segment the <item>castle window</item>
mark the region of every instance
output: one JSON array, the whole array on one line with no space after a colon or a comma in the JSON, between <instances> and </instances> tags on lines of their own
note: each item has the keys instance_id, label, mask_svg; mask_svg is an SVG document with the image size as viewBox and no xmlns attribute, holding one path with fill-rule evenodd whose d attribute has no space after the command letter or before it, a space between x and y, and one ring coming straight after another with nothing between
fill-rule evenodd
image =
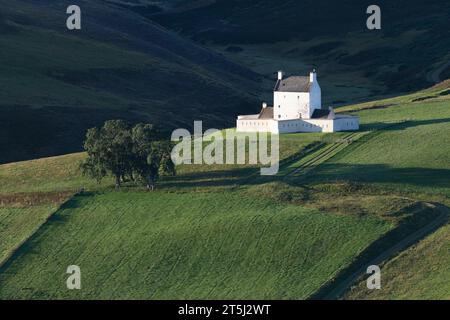
<instances>
[{"instance_id":1,"label":"castle window","mask_svg":"<svg viewBox=\"0 0 450 320\"><path fill-rule=\"evenodd\" d=\"M279 120L281 117L281 115L278 115Z\"/></svg>"}]
</instances>

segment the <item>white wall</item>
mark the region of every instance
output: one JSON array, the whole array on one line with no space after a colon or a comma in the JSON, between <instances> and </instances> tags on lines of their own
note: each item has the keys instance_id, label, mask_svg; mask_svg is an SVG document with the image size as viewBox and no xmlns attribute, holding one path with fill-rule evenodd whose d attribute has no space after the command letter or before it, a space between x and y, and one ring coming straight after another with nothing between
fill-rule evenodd
<instances>
[{"instance_id":1,"label":"white wall","mask_svg":"<svg viewBox=\"0 0 450 320\"><path fill-rule=\"evenodd\" d=\"M278 122L271 119L238 119L237 121L236 128L237 132L267 132L278 133Z\"/></svg>"},{"instance_id":2,"label":"white wall","mask_svg":"<svg viewBox=\"0 0 450 320\"><path fill-rule=\"evenodd\" d=\"M322 107L321 98L321 90L320 86L316 80L312 85L312 86L310 90L310 109L309 118L311 117L315 109L319 109Z\"/></svg>"},{"instance_id":3,"label":"white wall","mask_svg":"<svg viewBox=\"0 0 450 320\"><path fill-rule=\"evenodd\" d=\"M310 94L306 92L305 93L285 92L274 92L274 116L276 120L284 120L304 118L309 118L310 116L308 107L310 99Z\"/></svg>"},{"instance_id":4,"label":"white wall","mask_svg":"<svg viewBox=\"0 0 450 320\"><path fill-rule=\"evenodd\" d=\"M335 119L334 122L334 131L352 131L359 130L359 118L357 117L347 116L349 117L344 117Z\"/></svg>"},{"instance_id":5,"label":"white wall","mask_svg":"<svg viewBox=\"0 0 450 320\"><path fill-rule=\"evenodd\" d=\"M237 132L269 132L277 134L282 133L309 132L326 132L349 131L354 131L359 130L359 118L349 116L347 117L339 118L334 120L322 119L303 119L279 121L268 119L260 120L262 119L243 119L237 120Z\"/></svg>"},{"instance_id":6,"label":"white wall","mask_svg":"<svg viewBox=\"0 0 450 320\"><path fill-rule=\"evenodd\" d=\"M283 121L278 124L279 129L279 133L283 133L306 132L333 132L333 120L319 119L307 119L305 120L299 120Z\"/></svg>"}]
</instances>

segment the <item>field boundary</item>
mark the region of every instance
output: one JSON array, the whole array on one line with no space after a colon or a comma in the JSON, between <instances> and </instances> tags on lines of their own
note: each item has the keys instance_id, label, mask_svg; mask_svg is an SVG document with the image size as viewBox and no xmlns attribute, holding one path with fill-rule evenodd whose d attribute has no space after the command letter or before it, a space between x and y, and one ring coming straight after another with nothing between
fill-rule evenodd
<instances>
[{"instance_id":1,"label":"field boundary","mask_svg":"<svg viewBox=\"0 0 450 320\"><path fill-rule=\"evenodd\" d=\"M0 277L4 268L10 261L20 250L29 240L33 238L42 227L47 224L54 215L77 196L81 194L81 190L70 195L65 201L58 205L56 209L49 214L42 223L37 226L26 238L21 241L15 246L13 248L5 257L5 258L0 261Z\"/></svg>"},{"instance_id":2,"label":"field boundary","mask_svg":"<svg viewBox=\"0 0 450 320\"><path fill-rule=\"evenodd\" d=\"M425 225L414 231L398 241L383 250L377 252L377 242L380 246L384 242L389 242L391 236L398 232L399 226L383 236L370 246L363 251L351 264L344 269L340 271L338 275L326 283L317 291L308 298L310 300L335 300L341 298L349 289L353 284L360 280L362 276L366 274L366 268L371 265L381 265L387 262L392 258L398 255L414 245L439 228L448 222L450 214L450 208L439 203L429 202L419 202L425 207L439 211L439 214ZM368 252L372 257L367 256ZM425 210L424 207L421 211Z\"/></svg>"}]
</instances>

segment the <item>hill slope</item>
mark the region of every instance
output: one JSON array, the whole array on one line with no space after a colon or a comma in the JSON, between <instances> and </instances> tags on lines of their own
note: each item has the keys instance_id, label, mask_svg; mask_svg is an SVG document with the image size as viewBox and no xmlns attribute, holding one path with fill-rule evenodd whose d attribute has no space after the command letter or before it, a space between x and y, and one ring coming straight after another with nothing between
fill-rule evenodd
<instances>
[{"instance_id":1,"label":"hill slope","mask_svg":"<svg viewBox=\"0 0 450 320\"><path fill-rule=\"evenodd\" d=\"M392 222L373 215L362 216L330 213L269 197L259 187L242 189L238 186L255 180L249 176L257 170L234 167L201 166L181 168L177 177L163 181L159 191L153 193L143 192L133 188L119 192L110 191L108 181L102 186L96 186L94 181L79 176L77 165L83 153L0 166L1 192L0 215L4 224L0 228L0 236L8 238L9 242L1 241L2 253L7 256L15 252L0 270L0 297L5 298L68 298L64 285L65 262L75 260L86 267L86 279L93 286L71 298L240 298L306 298L349 262L371 242L394 226ZM77 196L65 204L16 252L17 243L32 234L32 230L41 224L42 220L28 219L18 234L16 226L30 214L46 218L50 213L43 205L58 204L53 197L61 192L74 193L81 186L97 192ZM307 148L312 142L321 140L326 135L282 136L282 158L288 158ZM27 267L47 274L52 278L24 277ZM116 273L111 274L111 266L117 262ZM38 261L28 254L33 251L37 253ZM92 244L92 251L86 249L86 243ZM54 254L55 250L59 250L58 258ZM39 268L32 267L38 262Z\"/></svg>"},{"instance_id":2,"label":"hill slope","mask_svg":"<svg viewBox=\"0 0 450 320\"><path fill-rule=\"evenodd\" d=\"M412 299L429 300L443 299L448 300L450 297L450 284L448 278L450 274L450 248L449 244L450 238L450 226L447 225L426 238L413 247L398 256L384 265L382 276L383 289L380 291L368 291L365 286L365 282L361 282L345 295L345 299Z\"/></svg>"},{"instance_id":3,"label":"hill slope","mask_svg":"<svg viewBox=\"0 0 450 320\"><path fill-rule=\"evenodd\" d=\"M215 166L180 167L179 175L161 182L158 192L150 193L131 187L119 192L110 191L108 180L100 187L78 175L75 164L82 158L82 154L0 166L1 189L2 199L16 198L8 204L2 201L2 213L12 221L21 221L30 211L25 197L74 190L85 185L90 192L76 196L59 210L0 270L0 297L19 298L306 298L328 285L353 266L363 266L371 257L399 242L434 219L435 212L421 209L421 202L437 202L450 207L449 165L447 160L450 107L448 82L411 95L342 108L361 116L362 124L358 139L348 139L349 133L281 135L283 158L291 161L284 162L279 175L274 177L258 177L255 168ZM448 298L445 285L430 285L448 277L446 246L448 227L444 226L414 246L383 266L383 289L373 294L364 289L352 292L350 297L419 297ZM66 265L78 263L85 273L87 290L73 293L65 290ZM413 261L417 262L404 274L412 280L401 282L400 270ZM17 224L9 223L0 236L11 236ZM15 220L10 207L23 209ZM328 150L339 150L326 157ZM315 163L305 171L306 163ZM49 199L38 203L48 205Z\"/></svg>"},{"instance_id":4,"label":"hill slope","mask_svg":"<svg viewBox=\"0 0 450 320\"><path fill-rule=\"evenodd\" d=\"M235 0L195 1L181 0L171 2L173 6L154 13L142 10L142 14L168 27L222 52L231 58L248 66L272 79L274 72L281 68L292 74L304 74L314 67L318 69L322 86L328 93L325 99L326 104L342 105L386 95L390 96L425 88L437 81L450 77L449 56L449 4L440 0L426 1L393 1L382 0L375 3L381 7L382 29L378 31L369 31L366 27L366 8L374 2L355 0L340 2L321 0L315 1Z\"/></svg>"},{"instance_id":5,"label":"hill slope","mask_svg":"<svg viewBox=\"0 0 450 320\"><path fill-rule=\"evenodd\" d=\"M7 268L2 270L0 298L26 298L175 299L262 299L273 298L286 299L305 298L364 247L389 228L387 224L372 218L361 219L316 212L293 206L277 205L270 201L245 197L242 192L182 194L152 193L113 193L75 198L53 217L52 222L40 230ZM83 273L83 291L71 292L65 288L65 269L72 264L80 265ZM34 276L35 271L43 275L39 277ZM27 254L31 249L36 255Z\"/></svg>"},{"instance_id":6,"label":"hill slope","mask_svg":"<svg viewBox=\"0 0 450 320\"><path fill-rule=\"evenodd\" d=\"M450 115L449 82L447 81L430 89L412 95L342 108L346 112L358 112L363 122L362 128L370 129L375 131L348 148L317 168L312 175L303 179L319 186L324 183L350 183L356 189L360 189L366 192L390 195L395 194L424 201L437 202L447 207L447 213L450 205L450 165L449 161L450 145L448 134L450 130ZM450 272L448 267L449 251L448 241L449 235L448 224L444 226L432 234L427 236L403 253L385 262L382 267L382 290L368 291L363 276L358 285L343 296L348 299L448 299L448 279Z\"/></svg>"},{"instance_id":7,"label":"hill slope","mask_svg":"<svg viewBox=\"0 0 450 320\"><path fill-rule=\"evenodd\" d=\"M133 121L144 121L151 122L167 130L180 127L191 127L194 120L204 120L207 126L223 127L232 125L236 114L257 108L258 75L227 60L218 54L200 47L124 8L102 1L78 1L82 9L82 31L69 32L65 25L67 3L54 1L2 0L0 19L0 87L0 138L0 162L5 162L71 152L80 150L82 138L86 129L112 118L123 118Z\"/></svg>"}]
</instances>

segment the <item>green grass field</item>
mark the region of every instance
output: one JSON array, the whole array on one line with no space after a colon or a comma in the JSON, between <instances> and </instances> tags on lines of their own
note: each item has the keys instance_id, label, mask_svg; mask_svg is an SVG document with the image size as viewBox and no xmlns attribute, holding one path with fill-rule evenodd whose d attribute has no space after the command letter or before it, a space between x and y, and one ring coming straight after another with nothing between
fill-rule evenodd
<instances>
[{"instance_id":1,"label":"green grass field","mask_svg":"<svg viewBox=\"0 0 450 320\"><path fill-rule=\"evenodd\" d=\"M63 156L0 165L0 252L0 263L37 228L44 222L47 217L57 209L59 205L81 189L89 191L111 190L111 180L105 179L101 184L97 184L95 180L82 176L78 166L85 156L82 152ZM179 174L175 179L168 179L161 182L164 188L173 192L183 192L197 190L205 192L210 190L216 185L228 189L238 184L240 180L255 173L258 169L241 165L234 165L230 166L185 166L178 168ZM316 135L303 139L292 139L292 137L282 137L281 143L283 149L282 158L288 158L300 151L313 141L321 139L322 135Z\"/></svg>"},{"instance_id":2,"label":"green grass field","mask_svg":"<svg viewBox=\"0 0 450 320\"><path fill-rule=\"evenodd\" d=\"M11 236L8 242L2 242L2 250L9 253L49 215L47 207L59 192L75 192L82 186L91 191L105 189L103 193L76 197L60 209L11 260L19 264L7 264L2 268L0 298L68 298L64 282L54 281L52 287L46 287L46 280L38 276L36 284L24 285L31 279L23 276L29 271L21 268L38 263L41 267L39 274L47 272L50 278L65 279L65 269L60 269L63 264L86 249L85 242L91 242L93 251L77 263L85 264L91 274L92 287L78 298L240 298L306 298L349 262L371 242L395 226L393 222L371 215L361 218L356 215L336 214L280 200L263 194L264 187L242 188L241 182L259 170L242 166L222 167L220 172L215 166L180 167L178 177L162 181L159 191L153 193L141 192L130 189L119 192L107 191L112 182L106 181L100 186L79 175L78 164L83 158L83 153L0 166L3 199L14 198L3 205L3 212L8 213L12 222L4 226L0 236ZM298 135L281 136L282 159L288 159L303 150L312 143L335 141L324 135ZM33 199L31 210L42 215L26 222L28 228L22 228L23 235L16 234L16 227L30 211L26 202L27 197ZM156 270L145 276L144 286L137 276L133 281L127 273L133 268L135 275L148 273L148 268ZM109 262L99 269L99 265L109 260L113 263L118 258L117 273L111 274ZM76 251L52 258L55 250L63 252L66 247ZM201 186L205 179L225 188L216 189L213 185ZM167 267L175 263L171 276L166 277ZM222 174L235 178L224 183ZM41 255L45 250L49 256L41 260ZM85 238L79 238L81 229L85 231ZM37 245L35 249L27 247L33 243ZM103 248L97 247L102 238ZM30 250L39 254L27 255ZM94 233L98 238L90 240ZM153 250L139 250L148 247ZM284 273L275 272L281 268Z\"/></svg>"},{"instance_id":3,"label":"green grass field","mask_svg":"<svg viewBox=\"0 0 450 320\"><path fill-rule=\"evenodd\" d=\"M182 194L124 192L76 197L54 216L51 223L40 230L1 275L0 297L5 298L22 298L179 299L221 299L266 298L295 299L305 298L348 262L367 245L389 229L389 224L370 217L361 219L308 210L297 206L276 204L270 201L247 196L241 192ZM73 264L81 266L83 278L83 289L77 292L69 291L65 288L66 267Z\"/></svg>"},{"instance_id":4,"label":"green grass field","mask_svg":"<svg viewBox=\"0 0 450 320\"><path fill-rule=\"evenodd\" d=\"M445 202L445 197L450 195L450 139L448 133L450 129L450 104L447 96L439 96L439 92L448 92L441 89L436 92L434 90L410 97L401 99L394 99L379 103L378 105L392 105L385 108L376 107L358 112L363 124L361 129L377 130L363 138L360 142L346 149L314 172L312 179L316 183L321 181L340 180L365 183L375 188L394 190L399 193L414 193L440 196ZM437 95L437 98L431 98L427 101L410 102L431 95ZM361 106L357 106L352 108L358 110ZM346 112L353 109L346 107Z\"/></svg>"},{"instance_id":5,"label":"green grass field","mask_svg":"<svg viewBox=\"0 0 450 320\"><path fill-rule=\"evenodd\" d=\"M12 254L15 249L27 239L29 235L34 233L45 221L47 218L57 210L57 206L49 204L37 205L25 207L16 207L12 206L8 207L0 207L0 237L1 241L0 250L0 264Z\"/></svg>"},{"instance_id":6,"label":"green grass field","mask_svg":"<svg viewBox=\"0 0 450 320\"><path fill-rule=\"evenodd\" d=\"M365 286L365 282L361 283L348 293L345 297L347 299L416 299L423 300L450 299L450 284L449 280L450 270L450 226L447 225L426 238L415 246L409 249L390 261L383 267L382 278L382 290L368 291Z\"/></svg>"},{"instance_id":7,"label":"green grass field","mask_svg":"<svg viewBox=\"0 0 450 320\"><path fill-rule=\"evenodd\" d=\"M100 185L80 175L78 165L85 155L76 154L0 166L0 238L0 253L7 258L24 239L31 237L0 269L0 298L26 299L71 298L94 299L171 298L300 299L309 297L348 267L385 248L425 225L437 215L420 210L420 201L437 202L450 206L448 131L450 115L448 85L444 85L412 95L343 108L347 112L355 112L361 116L362 125L357 137L348 133L328 134L297 134L281 136L281 154L284 161L279 174L273 177L260 177L255 166L181 166L176 177L163 179L154 193L129 185L117 192L111 189L112 180L106 180ZM385 264L383 290L368 294L362 283L344 297L350 298L448 298L446 279L450 276L448 265L448 226L444 226ZM65 290L66 267L73 264L81 266L83 289L76 292ZM37 232L33 233L54 210L82 187L87 190L63 205Z\"/></svg>"},{"instance_id":8,"label":"green grass field","mask_svg":"<svg viewBox=\"0 0 450 320\"><path fill-rule=\"evenodd\" d=\"M9 164L0 166L0 265L17 247L40 227L58 208L63 202L69 199L83 186L99 188L96 183L81 176L78 168L80 160L84 158L84 154L72 154L63 156Z\"/></svg>"},{"instance_id":9,"label":"green grass field","mask_svg":"<svg viewBox=\"0 0 450 320\"><path fill-rule=\"evenodd\" d=\"M401 194L427 201L435 201L450 206L450 137L450 104L448 98L448 83L413 95L345 108L347 110L363 110L358 113L367 127L376 128L389 121L403 121L371 135L362 145L349 148L314 172L313 181L345 180L383 192ZM450 252L448 243L450 228L446 225L383 265L382 272L382 290L368 291L364 280L345 295L345 299L448 299L450 270L449 265ZM389 105L384 109L378 106Z\"/></svg>"}]
</instances>

